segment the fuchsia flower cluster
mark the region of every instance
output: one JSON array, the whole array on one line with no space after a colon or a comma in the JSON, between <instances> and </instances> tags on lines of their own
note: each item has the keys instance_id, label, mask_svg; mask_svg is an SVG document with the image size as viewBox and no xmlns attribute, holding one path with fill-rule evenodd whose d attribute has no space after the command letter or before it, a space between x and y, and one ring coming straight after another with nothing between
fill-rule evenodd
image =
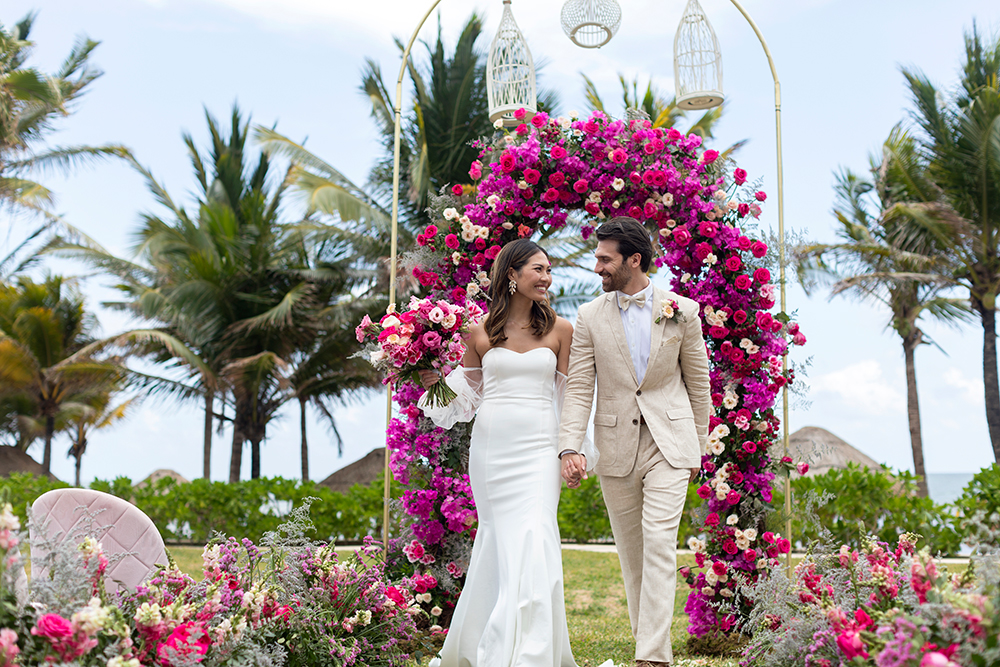
<instances>
[{"instance_id":1,"label":"fuchsia flower cluster","mask_svg":"<svg viewBox=\"0 0 1000 667\"><path fill-rule=\"evenodd\" d=\"M884 543L867 540L860 553L843 545L837 553L809 557L796 567L788 598L776 594L765 579L749 594L761 596L761 607L755 611L755 635L745 654L743 665L832 667L846 663L882 667L955 667L974 664L990 664L1000 657L1000 648L996 647L1000 625L997 614L1000 592L995 582L977 590L969 573L949 577L941 573L926 549L915 553L916 535L903 534L894 550ZM996 568L996 559L986 567Z\"/></svg>"},{"instance_id":2,"label":"fuchsia flower cluster","mask_svg":"<svg viewBox=\"0 0 1000 667\"><path fill-rule=\"evenodd\" d=\"M727 518L719 525L705 524L704 564L755 576L757 559L786 545L777 538L767 546L750 539L758 521L749 508L770 500L775 467L768 452L779 428L773 408L777 394L794 378L781 364L789 342L804 345L806 336L784 314L772 315L777 289L766 265L770 248L751 233L767 194L749 186L744 169L727 170L716 151L701 148L701 137L652 126L648 120L616 121L598 111L585 118L554 118L539 112L492 146L485 146L469 171L474 187L453 186L453 200L417 238L423 261L412 274L437 299L486 307L483 297L493 259L506 242L543 230L564 227L571 210L585 219L582 232L586 239L603 219L626 214L643 222L654 236L659 251L655 265L673 272L672 289L700 303L712 369L713 401L717 407L710 454L704 458L703 481L710 516ZM404 388L396 397L401 416L390 423L388 440L395 479L418 487L408 492L402 505L411 522L412 533L430 556L448 551L451 544L473 536L474 506L455 454L467 433L446 433L427 424L414 405L422 390ZM717 580L711 596L705 583L691 592L691 604L704 612L692 614L692 631L700 634L735 621L718 611L725 596Z\"/></svg>"}]
</instances>

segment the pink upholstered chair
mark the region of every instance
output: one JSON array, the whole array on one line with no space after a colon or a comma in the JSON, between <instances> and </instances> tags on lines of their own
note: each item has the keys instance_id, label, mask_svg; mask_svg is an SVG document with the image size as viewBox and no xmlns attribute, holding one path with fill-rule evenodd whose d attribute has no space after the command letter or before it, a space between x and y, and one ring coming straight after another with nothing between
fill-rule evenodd
<instances>
[{"instance_id":1,"label":"pink upholstered chair","mask_svg":"<svg viewBox=\"0 0 1000 667\"><path fill-rule=\"evenodd\" d=\"M75 488L65 488L47 492L36 499L32 506L32 512L38 525L46 525L47 535L52 537L59 533L66 535L86 516L102 510L93 520L94 526L110 527L99 537L105 555L127 554L124 558L110 564L106 576L106 588L109 593L115 593L121 584L131 592L156 569L157 564L168 564L163 540L153 522L140 510L129 502L115 496L94 490ZM40 565L45 554L32 544L32 576L44 576L45 572ZM36 527L32 525L30 533L34 544Z\"/></svg>"}]
</instances>

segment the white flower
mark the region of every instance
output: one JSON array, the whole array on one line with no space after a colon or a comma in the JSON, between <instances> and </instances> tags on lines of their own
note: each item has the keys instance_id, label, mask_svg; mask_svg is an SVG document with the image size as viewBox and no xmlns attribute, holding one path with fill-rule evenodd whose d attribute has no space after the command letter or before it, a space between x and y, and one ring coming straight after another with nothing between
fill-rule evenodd
<instances>
[{"instance_id":1,"label":"white flower","mask_svg":"<svg viewBox=\"0 0 1000 667\"><path fill-rule=\"evenodd\" d=\"M598 191L592 191L588 197L588 202L599 203L602 199L602 194Z\"/></svg>"},{"instance_id":2,"label":"white flower","mask_svg":"<svg viewBox=\"0 0 1000 667\"><path fill-rule=\"evenodd\" d=\"M572 133L574 137L579 137L583 135L583 134L582 130L578 129L573 129Z\"/></svg>"},{"instance_id":3,"label":"white flower","mask_svg":"<svg viewBox=\"0 0 1000 667\"><path fill-rule=\"evenodd\" d=\"M453 252L451 257L453 264L457 266L461 263L462 255L459 251Z\"/></svg>"},{"instance_id":4,"label":"white flower","mask_svg":"<svg viewBox=\"0 0 1000 667\"><path fill-rule=\"evenodd\" d=\"M745 534L740 534L736 536L736 544L739 550L745 550L750 547L750 540L746 539Z\"/></svg>"},{"instance_id":5,"label":"white flower","mask_svg":"<svg viewBox=\"0 0 1000 667\"><path fill-rule=\"evenodd\" d=\"M436 306L428 312L428 318L431 322L436 323L441 323L445 316L444 310L440 306Z\"/></svg>"},{"instance_id":6,"label":"white flower","mask_svg":"<svg viewBox=\"0 0 1000 667\"><path fill-rule=\"evenodd\" d=\"M611 204L612 208L617 209L621 206L621 203L620 202L616 200Z\"/></svg>"},{"instance_id":7,"label":"white flower","mask_svg":"<svg viewBox=\"0 0 1000 667\"><path fill-rule=\"evenodd\" d=\"M757 530L754 528L749 528L743 531L743 535L751 542L755 541L757 537Z\"/></svg>"},{"instance_id":8,"label":"white flower","mask_svg":"<svg viewBox=\"0 0 1000 667\"><path fill-rule=\"evenodd\" d=\"M692 277L690 273L684 273L681 277L681 282L684 283L690 281L691 277Z\"/></svg>"},{"instance_id":9,"label":"white flower","mask_svg":"<svg viewBox=\"0 0 1000 667\"><path fill-rule=\"evenodd\" d=\"M671 207L674 202L674 198L672 194L668 192L664 193L661 199L662 202L665 207Z\"/></svg>"},{"instance_id":10,"label":"white flower","mask_svg":"<svg viewBox=\"0 0 1000 667\"><path fill-rule=\"evenodd\" d=\"M559 126L564 130L570 129L572 120L570 118L561 116L558 119Z\"/></svg>"},{"instance_id":11,"label":"white flower","mask_svg":"<svg viewBox=\"0 0 1000 667\"><path fill-rule=\"evenodd\" d=\"M720 482L716 488L716 498L719 500L724 500L727 496L731 489L731 487L725 482Z\"/></svg>"},{"instance_id":12,"label":"white flower","mask_svg":"<svg viewBox=\"0 0 1000 667\"><path fill-rule=\"evenodd\" d=\"M140 624L151 627L159 624L164 620L158 603L152 603L144 602L135 613L133 619Z\"/></svg>"},{"instance_id":13,"label":"white flower","mask_svg":"<svg viewBox=\"0 0 1000 667\"><path fill-rule=\"evenodd\" d=\"M453 220L458 219L459 215L458 211L454 207L450 207L443 210L443 217L447 220Z\"/></svg>"},{"instance_id":14,"label":"white flower","mask_svg":"<svg viewBox=\"0 0 1000 667\"><path fill-rule=\"evenodd\" d=\"M503 119L497 119L493 124L494 128L500 130L503 126Z\"/></svg>"},{"instance_id":15,"label":"white flower","mask_svg":"<svg viewBox=\"0 0 1000 667\"><path fill-rule=\"evenodd\" d=\"M734 514L732 514L727 517L727 525L735 525L739 522L739 517Z\"/></svg>"},{"instance_id":16,"label":"white flower","mask_svg":"<svg viewBox=\"0 0 1000 667\"><path fill-rule=\"evenodd\" d=\"M431 626L430 625L429 631L433 633L434 632L440 632L443 630L442 626L436 624Z\"/></svg>"},{"instance_id":17,"label":"white flower","mask_svg":"<svg viewBox=\"0 0 1000 667\"><path fill-rule=\"evenodd\" d=\"M714 443L710 443L708 447L708 451L712 454L716 456L720 455L725 451L725 447L719 440Z\"/></svg>"},{"instance_id":18,"label":"white flower","mask_svg":"<svg viewBox=\"0 0 1000 667\"><path fill-rule=\"evenodd\" d=\"M440 607L436 606L430 610L430 614L435 617L439 617L442 613L443 611Z\"/></svg>"},{"instance_id":19,"label":"white flower","mask_svg":"<svg viewBox=\"0 0 1000 667\"><path fill-rule=\"evenodd\" d=\"M733 596L733 592L729 589L728 588L724 588L719 591L720 596L728 598Z\"/></svg>"},{"instance_id":20,"label":"white flower","mask_svg":"<svg viewBox=\"0 0 1000 667\"><path fill-rule=\"evenodd\" d=\"M715 434L720 438L726 437L730 434L730 430L726 424L720 424L713 430L713 434Z\"/></svg>"},{"instance_id":21,"label":"white flower","mask_svg":"<svg viewBox=\"0 0 1000 667\"><path fill-rule=\"evenodd\" d=\"M705 579L707 584L714 587L719 581L719 577L711 567L705 573Z\"/></svg>"},{"instance_id":22,"label":"white flower","mask_svg":"<svg viewBox=\"0 0 1000 667\"><path fill-rule=\"evenodd\" d=\"M579 111L573 110L568 111L568 115L571 119L579 117L580 113Z\"/></svg>"},{"instance_id":23,"label":"white flower","mask_svg":"<svg viewBox=\"0 0 1000 667\"><path fill-rule=\"evenodd\" d=\"M476 294L480 292L480 287L478 283L474 282L470 282L466 287L467 294L471 296Z\"/></svg>"},{"instance_id":24,"label":"white flower","mask_svg":"<svg viewBox=\"0 0 1000 667\"><path fill-rule=\"evenodd\" d=\"M462 240L468 243L473 241L477 237L473 229L469 228L470 229L465 229L461 232L461 236Z\"/></svg>"},{"instance_id":25,"label":"white flower","mask_svg":"<svg viewBox=\"0 0 1000 667\"><path fill-rule=\"evenodd\" d=\"M504 142L508 145L513 145L516 141L514 137L507 134L504 138Z\"/></svg>"},{"instance_id":26,"label":"white flower","mask_svg":"<svg viewBox=\"0 0 1000 667\"><path fill-rule=\"evenodd\" d=\"M517 186L520 190L524 190L528 188L529 184L523 179L518 181Z\"/></svg>"},{"instance_id":27,"label":"white flower","mask_svg":"<svg viewBox=\"0 0 1000 667\"><path fill-rule=\"evenodd\" d=\"M714 253L710 253L705 257L704 263L710 265L715 265L718 261L717 257Z\"/></svg>"},{"instance_id":28,"label":"white flower","mask_svg":"<svg viewBox=\"0 0 1000 667\"><path fill-rule=\"evenodd\" d=\"M715 591L713 587L707 586L702 588L702 592L705 596L710 597L714 597L715 595Z\"/></svg>"},{"instance_id":29,"label":"white flower","mask_svg":"<svg viewBox=\"0 0 1000 667\"><path fill-rule=\"evenodd\" d=\"M488 238L490 232L489 228L482 226L475 226L474 229L475 234L480 237L485 239Z\"/></svg>"},{"instance_id":30,"label":"white flower","mask_svg":"<svg viewBox=\"0 0 1000 667\"><path fill-rule=\"evenodd\" d=\"M615 178L612 183L612 188L617 191L621 191L624 188L625 184L624 180L620 178Z\"/></svg>"},{"instance_id":31,"label":"white flower","mask_svg":"<svg viewBox=\"0 0 1000 667\"><path fill-rule=\"evenodd\" d=\"M432 601L432 595L429 593L422 593L415 596L415 597L418 602L425 603Z\"/></svg>"},{"instance_id":32,"label":"white flower","mask_svg":"<svg viewBox=\"0 0 1000 667\"><path fill-rule=\"evenodd\" d=\"M738 396L734 393L727 391L723 399L723 404L727 409L731 410L738 406Z\"/></svg>"},{"instance_id":33,"label":"white flower","mask_svg":"<svg viewBox=\"0 0 1000 667\"><path fill-rule=\"evenodd\" d=\"M123 656L116 656L107 661L107 667L141 667L139 660L134 658L126 660Z\"/></svg>"},{"instance_id":34,"label":"white flower","mask_svg":"<svg viewBox=\"0 0 1000 667\"><path fill-rule=\"evenodd\" d=\"M726 192L721 189L716 189L712 196L716 201L721 201L726 199Z\"/></svg>"},{"instance_id":35,"label":"white flower","mask_svg":"<svg viewBox=\"0 0 1000 667\"><path fill-rule=\"evenodd\" d=\"M673 229L676 225L676 220L672 219L668 219L665 223L667 227Z\"/></svg>"},{"instance_id":36,"label":"white flower","mask_svg":"<svg viewBox=\"0 0 1000 667\"><path fill-rule=\"evenodd\" d=\"M102 606L101 600L97 597L93 597L86 606L72 615L73 624L87 634L92 634L104 627L109 615L108 610Z\"/></svg>"},{"instance_id":37,"label":"white flower","mask_svg":"<svg viewBox=\"0 0 1000 667\"><path fill-rule=\"evenodd\" d=\"M495 209L497 204L501 201L499 196L495 194L491 194L486 200L488 205ZM464 225L464 220L463 223Z\"/></svg>"},{"instance_id":38,"label":"white flower","mask_svg":"<svg viewBox=\"0 0 1000 667\"><path fill-rule=\"evenodd\" d=\"M442 320L441 325L446 329L450 329L454 327L457 321L456 315L453 313L448 313Z\"/></svg>"}]
</instances>

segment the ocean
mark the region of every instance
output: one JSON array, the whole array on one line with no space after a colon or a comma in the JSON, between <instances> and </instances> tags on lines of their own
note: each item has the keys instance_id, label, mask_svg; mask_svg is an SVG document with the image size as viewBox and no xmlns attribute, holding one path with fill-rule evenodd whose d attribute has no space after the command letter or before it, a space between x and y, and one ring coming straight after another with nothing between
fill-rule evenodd
<instances>
[{"instance_id":1,"label":"ocean","mask_svg":"<svg viewBox=\"0 0 1000 667\"><path fill-rule=\"evenodd\" d=\"M943 504L952 502L960 496L965 486L972 480L974 473L927 473L927 479L929 495L935 502Z\"/></svg>"}]
</instances>

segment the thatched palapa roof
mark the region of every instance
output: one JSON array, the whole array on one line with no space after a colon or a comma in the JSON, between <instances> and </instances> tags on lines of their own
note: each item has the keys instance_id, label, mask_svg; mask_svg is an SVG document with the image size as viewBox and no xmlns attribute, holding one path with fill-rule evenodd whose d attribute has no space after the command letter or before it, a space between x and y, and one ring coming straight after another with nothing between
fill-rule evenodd
<instances>
[{"instance_id":1,"label":"thatched palapa roof","mask_svg":"<svg viewBox=\"0 0 1000 667\"><path fill-rule=\"evenodd\" d=\"M0 476L7 477L12 473L30 473L36 476L47 476L54 480L58 479L53 475L45 472L41 464L36 461L25 452L16 447L8 446L0 446Z\"/></svg>"},{"instance_id":2,"label":"thatched palapa roof","mask_svg":"<svg viewBox=\"0 0 1000 667\"><path fill-rule=\"evenodd\" d=\"M345 493L355 484L368 485L383 475L384 466L385 448L381 447L371 451L364 457L336 471L318 484L325 486L336 492Z\"/></svg>"},{"instance_id":3,"label":"thatched palapa roof","mask_svg":"<svg viewBox=\"0 0 1000 667\"><path fill-rule=\"evenodd\" d=\"M810 465L806 476L820 475L833 469L846 469L848 463L852 462L876 470L881 470L881 465L876 461L826 429L811 426L802 428L789 436L789 454L796 462L805 461Z\"/></svg>"}]
</instances>

